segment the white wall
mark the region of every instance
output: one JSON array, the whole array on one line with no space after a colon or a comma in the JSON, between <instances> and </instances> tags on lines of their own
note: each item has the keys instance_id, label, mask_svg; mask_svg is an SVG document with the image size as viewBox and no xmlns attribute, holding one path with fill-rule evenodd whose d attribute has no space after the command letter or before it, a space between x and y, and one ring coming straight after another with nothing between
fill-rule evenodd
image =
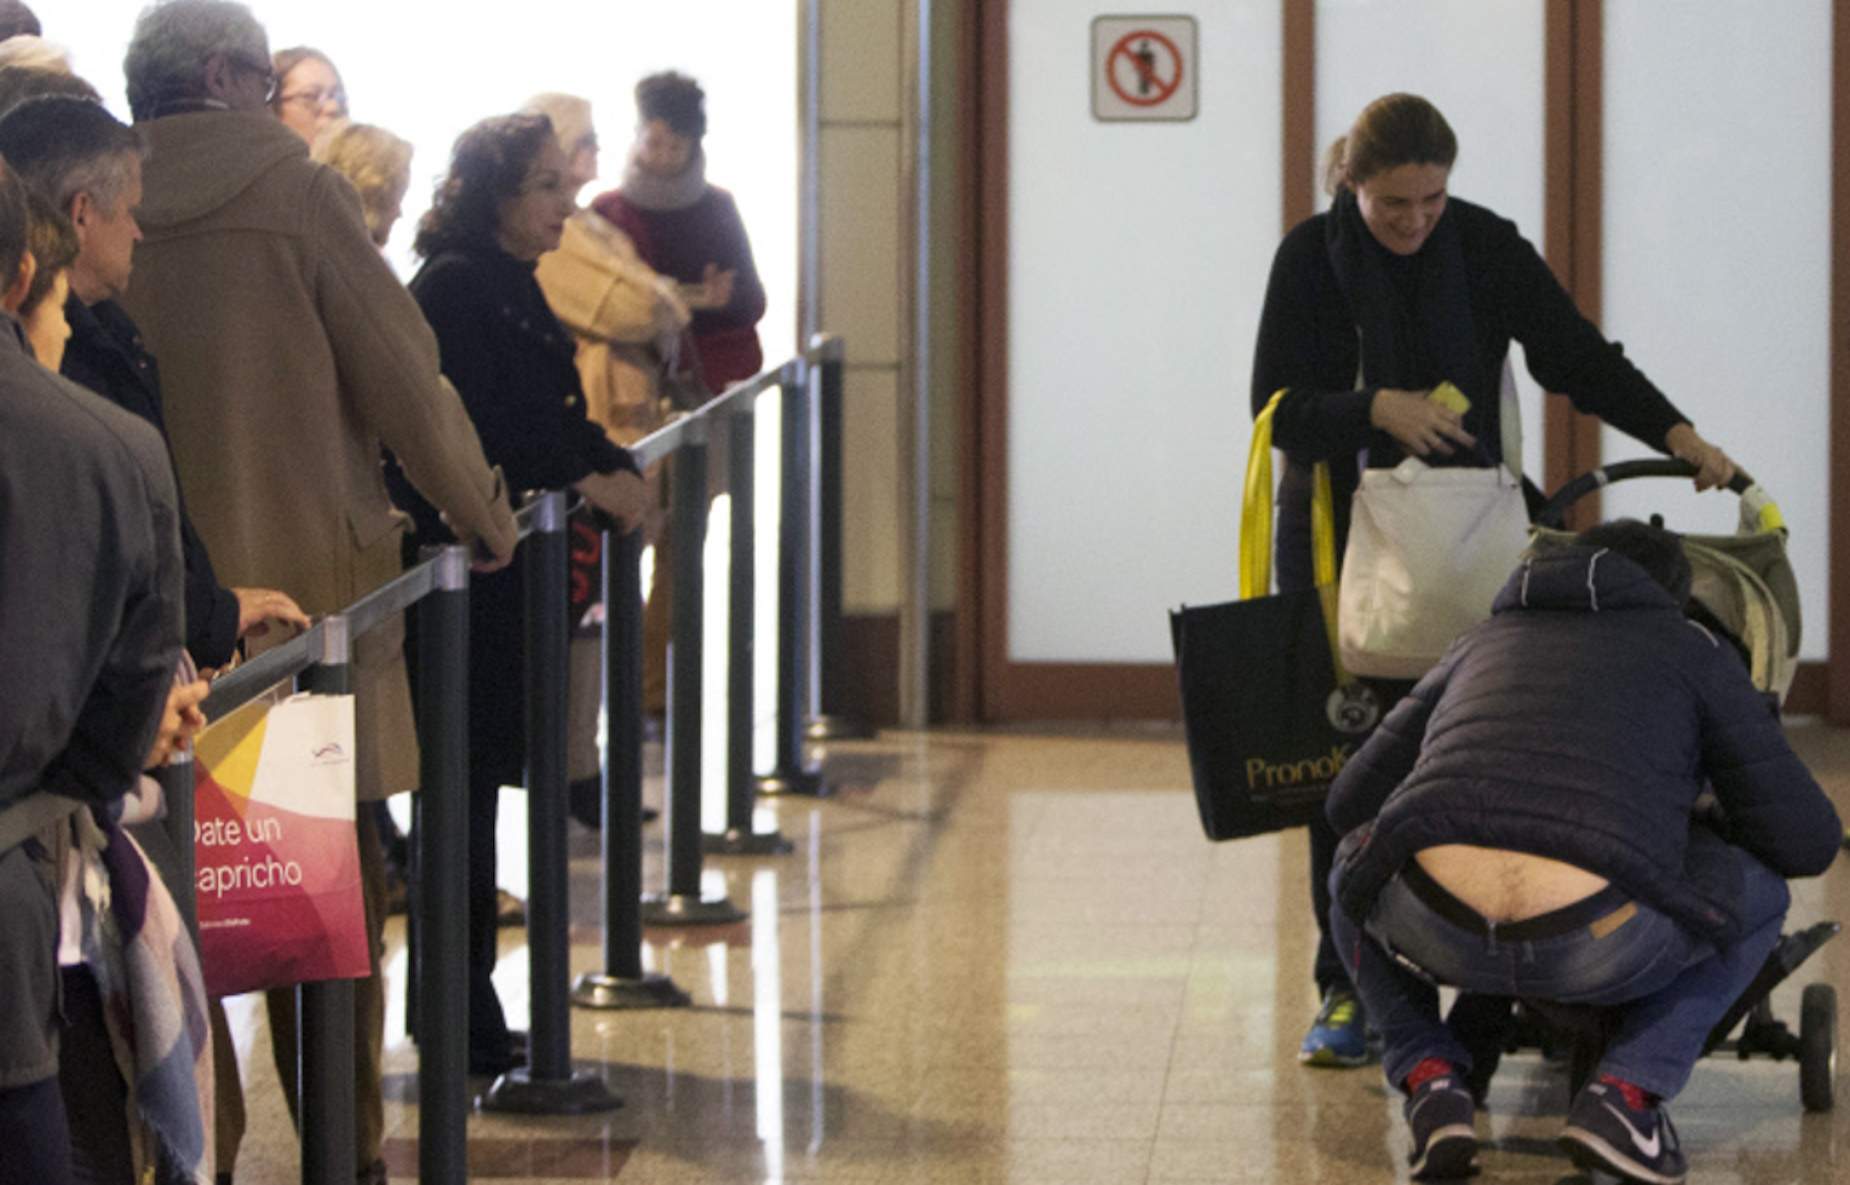
<instances>
[{"instance_id":1,"label":"white wall","mask_svg":"<svg viewBox=\"0 0 1850 1185\"><path fill-rule=\"evenodd\" d=\"M1668 0L1628 0L1606 6L1603 326L1706 435L1727 450L1779 500L1792 531L1790 550L1808 620L1801 656L1820 660L1827 654L1829 441L1829 290L1832 6L1825 0L1785 0L1776 21L1754 0L1723 0L1697 5ZM1658 480L1617 485L1604 496L1605 516L1662 514L1674 528L1728 534L1735 530L1736 498L1693 494L1685 484ZM1652 454L1638 443L1607 428L1601 447L1607 460Z\"/></svg>"},{"instance_id":2,"label":"white wall","mask_svg":"<svg viewBox=\"0 0 1850 1185\"><path fill-rule=\"evenodd\" d=\"M709 177L736 194L770 301L760 332L768 359L788 355L796 341L797 31L795 0L679 0L672 4L587 5L569 0L528 0L494 19L485 7L381 0L322 0L312 5L279 0L257 0L249 5L267 28L272 50L298 44L315 45L338 63L349 91L353 118L387 127L417 145L413 186L389 253L405 276L414 264L407 245L458 133L481 118L514 110L535 92L557 90L581 94L594 102L603 146L602 178L585 188L585 199L616 186L635 118L631 89L637 77L670 67L694 74L707 90ZM71 50L76 70L102 90L113 111L128 118L120 67L142 0L40 0L34 5L49 39Z\"/></svg>"},{"instance_id":3,"label":"white wall","mask_svg":"<svg viewBox=\"0 0 1850 1185\"><path fill-rule=\"evenodd\" d=\"M1012 0L1010 7L1008 626L1010 657L1017 661L1160 662L1170 658L1166 611L1179 603L1225 600L1234 593L1239 490L1249 423L1251 353L1267 271L1280 233L1280 20L1277 0L1242 0L1197 8L1201 51L1200 114L1188 124L1098 124L1090 114L1090 9L1064 0Z\"/></svg>"},{"instance_id":4,"label":"white wall","mask_svg":"<svg viewBox=\"0 0 1850 1185\"><path fill-rule=\"evenodd\" d=\"M1351 125L1367 102L1396 90L1424 95L1441 110L1459 140L1459 154L1450 179L1450 192L1512 219L1540 251L1544 224L1545 0L1321 0L1316 9L1318 192L1320 209L1329 203L1321 188L1322 151ZM1511 346L1522 413L1525 472L1541 478L1543 392L1527 373L1520 343Z\"/></svg>"}]
</instances>

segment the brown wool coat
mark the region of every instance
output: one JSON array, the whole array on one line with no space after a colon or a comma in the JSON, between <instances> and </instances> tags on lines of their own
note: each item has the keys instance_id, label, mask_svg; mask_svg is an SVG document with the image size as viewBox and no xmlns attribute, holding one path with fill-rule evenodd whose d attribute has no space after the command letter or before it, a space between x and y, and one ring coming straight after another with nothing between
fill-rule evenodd
<instances>
[{"instance_id":1,"label":"brown wool coat","mask_svg":"<svg viewBox=\"0 0 1850 1185\"><path fill-rule=\"evenodd\" d=\"M125 304L161 365L167 424L190 513L226 585L282 588L313 616L341 608L399 573L404 518L388 502L379 465L382 444L397 455L414 485L449 518L459 535L510 547L516 528L461 401L440 377L435 339L418 308L369 241L357 195L337 173L309 160L302 141L266 113L206 111L165 117L139 125L151 144L139 217L144 232ZM395 618L355 643L359 797L371 800L416 787L419 756L402 649L403 621Z\"/></svg>"}]
</instances>

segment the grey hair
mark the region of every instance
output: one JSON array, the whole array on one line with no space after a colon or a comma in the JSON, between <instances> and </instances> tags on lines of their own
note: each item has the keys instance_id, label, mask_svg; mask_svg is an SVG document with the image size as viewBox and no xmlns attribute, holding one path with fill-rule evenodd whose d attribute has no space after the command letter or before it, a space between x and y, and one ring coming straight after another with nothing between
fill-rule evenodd
<instances>
[{"instance_id":1,"label":"grey hair","mask_svg":"<svg viewBox=\"0 0 1850 1185\"><path fill-rule=\"evenodd\" d=\"M79 193L87 193L99 208L109 211L119 211L133 173L147 160L148 150L143 142L136 147L117 150L91 159L70 169L50 195L60 213L68 214L71 204Z\"/></svg>"},{"instance_id":2,"label":"grey hair","mask_svg":"<svg viewBox=\"0 0 1850 1185\"><path fill-rule=\"evenodd\" d=\"M266 32L246 5L230 0L160 0L141 11L123 64L132 116L138 120L150 118L162 102L205 97L205 63L215 55L235 55L254 64L269 65L270 57Z\"/></svg>"},{"instance_id":3,"label":"grey hair","mask_svg":"<svg viewBox=\"0 0 1850 1185\"><path fill-rule=\"evenodd\" d=\"M59 214L69 216L75 196L85 192L103 211L118 211L137 167L147 157L147 142L139 131L119 121L97 102L70 96L45 96L25 100L0 117L0 151L29 187L52 204Z\"/></svg>"}]
</instances>

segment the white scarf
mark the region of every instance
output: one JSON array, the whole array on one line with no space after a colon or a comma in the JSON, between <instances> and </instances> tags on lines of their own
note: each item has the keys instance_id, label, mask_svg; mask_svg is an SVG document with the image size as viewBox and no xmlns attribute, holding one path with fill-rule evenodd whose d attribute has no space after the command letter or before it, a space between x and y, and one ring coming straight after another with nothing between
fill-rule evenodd
<instances>
[{"instance_id":1,"label":"white scarf","mask_svg":"<svg viewBox=\"0 0 1850 1185\"><path fill-rule=\"evenodd\" d=\"M630 203L642 209L655 211L676 210L692 206L704 197L708 187L705 175L705 160L703 151L696 146L686 167L674 177L663 178L644 169L637 163L633 151L627 162L619 191Z\"/></svg>"}]
</instances>

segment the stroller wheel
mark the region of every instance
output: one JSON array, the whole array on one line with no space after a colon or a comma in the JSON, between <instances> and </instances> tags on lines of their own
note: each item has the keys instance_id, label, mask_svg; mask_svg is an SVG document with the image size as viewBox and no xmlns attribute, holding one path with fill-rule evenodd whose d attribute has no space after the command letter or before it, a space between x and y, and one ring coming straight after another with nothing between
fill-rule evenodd
<instances>
[{"instance_id":1,"label":"stroller wheel","mask_svg":"<svg viewBox=\"0 0 1850 1185\"><path fill-rule=\"evenodd\" d=\"M1812 1112L1829 1112L1833 1106L1837 1019L1835 987L1824 983L1813 983L1802 992L1799 1043L1801 1099L1805 1110Z\"/></svg>"}]
</instances>

